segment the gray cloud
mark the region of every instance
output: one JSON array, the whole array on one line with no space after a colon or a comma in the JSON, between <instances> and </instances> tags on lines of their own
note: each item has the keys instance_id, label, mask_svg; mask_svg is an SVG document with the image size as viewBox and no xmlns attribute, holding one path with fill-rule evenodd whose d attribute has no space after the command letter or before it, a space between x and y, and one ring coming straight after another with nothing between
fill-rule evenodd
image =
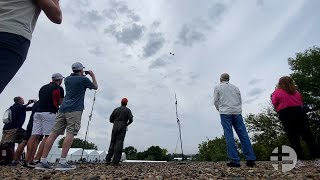
<instances>
[{"instance_id":1,"label":"gray cloud","mask_svg":"<svg viewBox=\"0 0 320 180\"><path fill-rule=\"evenodd\" d=\"M120 18L125 18L131 21L136 22L140 21L140 16L135 13L132 9L129 9L127 3L123 1L118 1L112 0L110 6L112 8L107 9L103 11L104 15L111 20L116 20Z\"/></svg>"},{"instance_id":2,"label":"gray cloud","mask_svg":"<svg viewBox=\"0 0 320 180\"><path fill-rule=\"evenodd\" d=\"M209 10L208 15L208 16L210 20L221 20L221 18L226 11L227 10L227 6L225 4L219 3L214 4Z\"/></svg>"},{"instance_id":3,"label":"gray cloud","mask_svg":"<svg viewBox=\"0 0 320 180\"><path fill-rule=\"evenodd\" d=\"M248 84L251 85L255 85L261 82L262 80L263 82L263 79L259 79L255 78L256 79L252 79L251 82L250 80Z\"/></svg>"},{"instance_id":4,"label":"gray cloud","mask_svg":"<svg viewBox=\"0 0 320 180\"><path fill-rule=\"evenodd\" d=\"M248 92L249 97L250 96L257 96L261 94L266 90L264 89L258 88L254 88L252 89Z\"/></svg>"},{"instance_id":5,"label":"gray cloud","mask_svg":"<svg viewBox=\"0 0 320 180\"><path fill-rule=\"evenodd\" d=\"M119 30L120 27L118 27L114 24L109 27L110 28L105 29L105 33L109 33L113 35L117 40L119 42L125 44L130 45L141 38L143 34L143 32L145 28L143 25L139 25L135 23L133 23L133 24L129 26Z\"/></svg>"},{"instance_id":6,"label":"gray cloud","mask_svg":"<svg viewBox=\"0 0 320 180\"><path fill-rule=\"evenodd\" d=\"M193 46L194 43L202 41L206 39L204 34L196 29L196 27L194 26L189 25L185 24L186 25L183 25L182 29L179 34L177 43L181 44L185 46Z\"/></svg>"},{"instance_id":7,"label":"gray cloud","mask_svg":"<svg viewBox=\"0 0 320 180\"><path fill-rule=\"evenodd\" d=\"M264 2L265 4L264 0L257 0L257 5L262 6L264 6Z\"/></svg>"},{"instance_id":8,"label":"gray cloud","mask_svg":"<svg viewBox=\"0 0 320 180\"><path fill-rule=\"evenodd\" d=\"M149 69L160 68L158 67L163 67L167 64L162 58L158 58L154 61L153 61L149 67Z\"/></svg>"},{"instance_id":9,"label":"gray cloud","mask_svg":"<svg viewBox=\"0 0 320 180\"><path fill-rule=\"evenodd\" d=\"M164 38L162 33L152 33L149 35L149 39L147 43L143 49L144 53L143 54L144 57L148 57L152 56L158 52L163 46L165 42L165 38Z\"/></svg>"},{"instance_id":10,"label":"gray cloud","mask_svg":"<svg viewBox=\"0 0 320 180\"><path fill-rule=\"evenodd\" d=\"M75 23L75 26L80 29L97 29L97 26L102 22L104 21L104 17L96 10L92 10L88 12L85 12L81 13L82 17Z\"/></svg>"},{"instance_id":11,"label":"gray cloud","mask_svg":"<svg viewBox=\"0 0 320 180\"><path fill-rule=\"evenodd\" d=\"M89 53L95 55L95 56L99 56L103 55L103 52L99 46L97 46L89 50Z\"/></svg>"}]
</instances>

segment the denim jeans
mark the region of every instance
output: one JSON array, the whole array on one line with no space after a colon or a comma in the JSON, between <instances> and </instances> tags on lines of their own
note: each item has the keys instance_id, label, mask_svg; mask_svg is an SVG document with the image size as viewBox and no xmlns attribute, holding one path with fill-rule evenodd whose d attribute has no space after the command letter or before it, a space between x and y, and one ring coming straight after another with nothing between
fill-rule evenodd
<instances>
[{"instance_id":1,"label":"denim jeans","mask_svg":"<svg viewBox=\"0 0 320 180\"><path fill-rule=\"evenodd\" d=\"M242 151L244 155L246 160L255 160L256 158L247 132L245 126L243 122L243 119L241 114L234 115L224 114L220 114L221 119L221 123L224 130L224 135L226 139L227 149L227 153L228 157L231 161L231 162L239 164L240 163L240 159L236 146L232 127L234 128L240 140L242 148Z\"/></svg>"},{"instance_id":2,"label":"denim jeans","mask_svg":"<svg viewBox=\"0 0 320 180\"><path fill-rule=\"evenodd\" d=\"M9 33L4 32L0 32L0 86L0 95L2 92L20 68L24 62L27 56L28 50L30 45L30 41L27 39L21 36Z\"/></svg>"}]
</instances>

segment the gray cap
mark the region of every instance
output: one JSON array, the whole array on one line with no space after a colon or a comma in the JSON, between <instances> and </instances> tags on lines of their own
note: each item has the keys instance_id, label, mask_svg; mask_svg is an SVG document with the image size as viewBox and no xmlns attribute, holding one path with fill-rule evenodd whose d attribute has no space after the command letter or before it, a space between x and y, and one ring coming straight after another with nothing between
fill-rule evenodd
<instances>
[{"instance_id":1,"label":"gray cap","mask_svg":"<svg viewBox=\"0 0 320 180\"><path fill-rule=\"evenodd\" d=\"M221 73L220 80L223 81L229 81L230 79L230 78L229 74L225 73L223 73L222 75Z\"/></svg>"},{"instance_id":2,"label":"gray cap","mask_svg":"<svg viewBox=\"0 0 320 180\"><path fill-rule=\"evenodd\" d=\"M75 62L77 63L72 64L72 70L83 70L81 69L86 68L79 62Z\"/></svg>"},{"instance_id":3,"label":"gray cap","mask_svg":"<svg viewBox=\"0 0 320 180\"><path fill-rule=\"evenodd\" d=\"M64 78L60 73L54 73L52 76L52 80L60 80Z\"/></svg>"}]
</instances>

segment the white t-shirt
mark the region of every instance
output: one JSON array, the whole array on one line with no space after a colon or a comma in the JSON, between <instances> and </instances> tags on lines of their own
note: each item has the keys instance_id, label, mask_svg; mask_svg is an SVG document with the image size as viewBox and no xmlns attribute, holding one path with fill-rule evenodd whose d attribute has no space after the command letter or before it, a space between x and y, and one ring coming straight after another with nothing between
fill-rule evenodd
<instances>
[{"instance_id":1,"label":"white t-shirt","mask_svg":"<svg viewBox=\"0 0 320 180\"><path fill-rule=\"evenodd\" d=\"M20 35L30 40L31 40L33 31L35 27L38 17L41 11L41 9L36 5L34 0L0 0L0 32L6 32L14 34Z\"/></svg>"}]
</instances>

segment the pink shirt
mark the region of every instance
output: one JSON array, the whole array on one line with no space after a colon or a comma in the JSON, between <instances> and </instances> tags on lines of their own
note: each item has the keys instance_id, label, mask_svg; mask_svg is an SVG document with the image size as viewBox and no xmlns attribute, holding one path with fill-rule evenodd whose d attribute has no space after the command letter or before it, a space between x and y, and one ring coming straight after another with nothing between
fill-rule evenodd
<instances>
[{"instance_id":1,"label":"pink shirt","mask_svg":"<svg viewBox=\"0 0 320 180\"><path fill-rule=\"evenodd\" d=\"M292 94L288 94L285 90L279 89L277 89L273 92L272 97L272 103L273 105L276 109L278 111L287 107L300 106L304 105L303 104L302 95L301 96L300 92L296 91L296 93Z\"/></svg>"}]
</instances>

